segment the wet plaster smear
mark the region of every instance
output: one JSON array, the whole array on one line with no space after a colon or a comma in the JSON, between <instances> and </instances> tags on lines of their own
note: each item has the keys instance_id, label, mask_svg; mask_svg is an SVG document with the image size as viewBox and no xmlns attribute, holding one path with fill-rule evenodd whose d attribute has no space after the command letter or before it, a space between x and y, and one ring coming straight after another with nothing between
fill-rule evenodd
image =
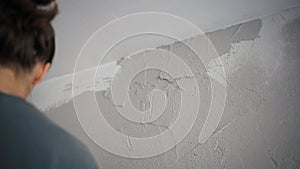
<instances>
[{"instance_id":1,"label":"wet plaster smear","mask_svg":"<svg viewBox=\"0 0 300 169\"><path fill-rule=\"evenodd\" d=\"M145 51L135 54L129 59L122 59L105 64L98 71L95 81L95 89L93 84L86 83L84 79L89 77L89 71L93 71L97 68L88 69L79 73L80 83L73 87L78 89L74 95L84 101L88 94L95 91L97 102L107 122L116 130L128 136L125 149L129 152L135 148L135 144L129 139L133 137L140 138L154 136L164 131L169 130L169 126L175 121L179 113L182 89L181 84L188 85L192 79L198 84L200 97L199 113L191 130L183 140L170 150L157 156L140 159L126 158L115 155L104 150L95 144L87 135L81 127L76 115L72 99L72 75L67 75L46 81L37 87L29 99L51 119L81 140L89 147L102 168L117 169L151 169L155 168L176 169L209 169L213 168L244 169L269 169L273 168L296 169L300 168L300 75L300 8L293 8L279 13L235 25L206 34L214 45L220 56L214 55L210 52L205 53L211 56L206 68L194 58L192 53L183 43L187 43L194 48L204 48L200 45L204 38L202 34L186 40L168 45L158 45L157 50ZM204 125L211 97L211 91L210 87L213 81L227 86L227 96L223 114L218 124L211 135L199 142L199 135ZM155 68L150 68L132 75L127 73L142 65L138 63L138 58L147 58L147 56L165 56L169 51L177 55L193 70L194 74L181 70L174 76ZM142 116L132 116L118 113L118 109L126 107L122 101L122 91L128 91L129 100L136 110L148 112ZM116 75L118 80L132 79L128 83L128 88L121 88L116 85L116 89L121 95L112 102L113 95L110 89L115 68L119 70ZM226 82L219 73L220 68L224 69L226 74ZM163 65L168 65L172 60L162 59ZM142 61L150 64L151 60L146 60ZM172 65L177 64L174 60ZM219 64L220 59L223 64Z\"/></svg>"}]
</instances>

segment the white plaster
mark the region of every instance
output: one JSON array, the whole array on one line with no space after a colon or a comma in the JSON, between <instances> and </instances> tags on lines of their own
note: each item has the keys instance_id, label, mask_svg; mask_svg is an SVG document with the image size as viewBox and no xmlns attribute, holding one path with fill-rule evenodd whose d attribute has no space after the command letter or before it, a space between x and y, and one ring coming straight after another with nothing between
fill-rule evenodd
<instances>
[{"instance_id":1,"label":"white plaster","mask_svg":"<svg viewBox=\"0 0 300 169\"><path fill-rule=\"evenodd\" d=\"M73 82L73 74L68 74L64 76L44 81L36 86L31 94L27 100L34 103L36 107L43 111L60 106L70 101L75 97L85 92L90 91L101 91L106 90L109 88L115 69L119 68L116 62L110 62L112 63L105 64L99 67L95 67L84 70L77 73L77 75L80 79L80 81L77 81L75 86L72 86ZM76 93L72 93L72 87L76 89ZM97 70L102 73L96 74Z\"/></svg>"}]
</instances>

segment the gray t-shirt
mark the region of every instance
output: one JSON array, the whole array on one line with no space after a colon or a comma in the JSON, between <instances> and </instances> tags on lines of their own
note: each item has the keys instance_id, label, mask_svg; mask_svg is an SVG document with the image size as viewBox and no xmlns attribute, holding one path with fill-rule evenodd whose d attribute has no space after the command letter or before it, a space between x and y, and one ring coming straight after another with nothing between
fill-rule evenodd
<instances>
[{"instance_id":1,"label":"gray t-shirt","mask_svg":"<svg viewBox=\"0 0 300 169\"><path fill-rule=\"evenodd\" d=\"M97 165L94 159L86 148L80 142L48 119L33 106L20 98L2 93L0 93L0 168L3 169L98 169Z\"/></svg>"}]
</instances>

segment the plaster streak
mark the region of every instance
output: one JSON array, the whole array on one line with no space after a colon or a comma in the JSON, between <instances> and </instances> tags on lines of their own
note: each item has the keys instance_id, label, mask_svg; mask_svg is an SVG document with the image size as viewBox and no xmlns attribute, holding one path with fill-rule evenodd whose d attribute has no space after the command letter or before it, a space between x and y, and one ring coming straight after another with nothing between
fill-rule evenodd
<instances>
[{"instance_id":1,"label":"plaster streak","mask_svg":"<svg viewBox=\"0 0 300 169\"><path fill-rule=\"evenodd\" d=\"M89 91L103 91L109 88L112 78L118 66L117 62L112 62L99 66L101 67L96 67L79 71L75 75L81 81L75 86L73 86L73 74L69 74L59 77L48 80L43 82L35 87L33 91L27 100L30 102L34 103L35 106L41 110L44 111L58 107L72 100L72 98L78 96L83 93ZM95 83L91 83L87 79L95 79ZM77 93L72 93L72 88L76 88Z\"/></svg>"}]
</instances>

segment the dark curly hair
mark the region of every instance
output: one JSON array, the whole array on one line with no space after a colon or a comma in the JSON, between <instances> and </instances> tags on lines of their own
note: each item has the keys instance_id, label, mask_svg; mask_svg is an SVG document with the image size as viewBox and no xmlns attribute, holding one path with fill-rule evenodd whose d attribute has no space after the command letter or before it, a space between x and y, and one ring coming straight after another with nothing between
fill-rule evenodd
<instances>
[{"instance_id":1,"label":"dark curly hair","mask_svg":"<svg viewBox=\"0 0 300 169\"><path fill-rule=\"evenodd\" d=\"M54 0L1 0L0 3L0 67L5 67L14 69L17 72L30 72L38 62L51 63L53 59L55 51L55 34L51 22L58 12L58 8Z\"/></svg>"}]
</instances>

